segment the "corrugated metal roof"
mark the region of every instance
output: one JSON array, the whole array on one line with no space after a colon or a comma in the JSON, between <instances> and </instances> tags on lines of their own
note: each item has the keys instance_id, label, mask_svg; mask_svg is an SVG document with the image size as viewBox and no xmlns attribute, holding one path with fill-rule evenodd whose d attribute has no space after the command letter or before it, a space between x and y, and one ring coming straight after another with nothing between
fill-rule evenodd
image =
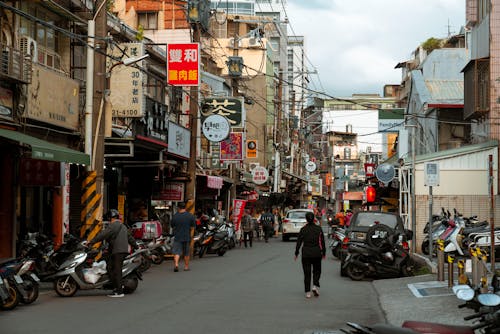
<instances>
[{"instance_id":1,"label":"corrugated metal roof","mask_svg":"<svg viewBox=\"0 0 500 334\"><path fill-rule=\"evenodd\" d=\"M464 84L463 80L425 80L425 85L429 91L430 97L429 104L464 104Z\"/></svg>"},{"instance_id":2,"label":"corrugated metal roof","mask_svg":"<svg viewBox=\"0 0 500 334\"><path fill-rule=\"evenodd\" d=\"M492 140L487 142L477 144L462 146L462 147L446 150L430 153L416 156L416 163L420 163L424 162L444 159L456 156L464 155L480 151L487 150L493 147L498 147L498 140ZM411 158L405 161L405 165L409 165L411 162Z\"/></svg>"}]
</instances>

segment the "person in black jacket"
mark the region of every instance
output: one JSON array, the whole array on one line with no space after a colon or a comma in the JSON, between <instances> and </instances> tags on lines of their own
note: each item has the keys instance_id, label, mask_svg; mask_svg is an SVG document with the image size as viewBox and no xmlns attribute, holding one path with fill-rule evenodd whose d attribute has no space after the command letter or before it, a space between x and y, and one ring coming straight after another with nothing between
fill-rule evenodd
<instances>
[{"instance_id":1,"label":"person in black jacket","mask_svg":"<svg viewBox=\"0 0 500 334\"><path fill-rule=\"evenodd\" d=\"M302 248L302 264L304 275L304 283L306 298L311 298L311 268L312 270L312 281L313 285L312 290L314 296L318 297L319 293L321 270L321 261L325 258L326 254L324 235L321 227L314 223L314 214L311 212L307 212L306 215L307 224L303 227L301 229L298 236L295 252L295 260L297 260L301 246Z\"/></svg>"}]
</instances>

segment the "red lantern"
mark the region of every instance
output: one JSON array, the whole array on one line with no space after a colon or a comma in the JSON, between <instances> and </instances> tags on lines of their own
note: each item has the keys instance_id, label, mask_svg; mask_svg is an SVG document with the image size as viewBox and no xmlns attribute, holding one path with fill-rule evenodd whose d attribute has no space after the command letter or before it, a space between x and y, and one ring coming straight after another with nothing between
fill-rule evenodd
<instances>
[{"instance_id":1,"label":"red lantern","mask_svg":"<svg viewBox=\"0 0 500 334\"><path fill-rule=\"evenodd\" d=\"M373 186L369 185L366 189L366 201L369 202L375 202L376 196L376 190Z\"/></svg>"}]
</instances>

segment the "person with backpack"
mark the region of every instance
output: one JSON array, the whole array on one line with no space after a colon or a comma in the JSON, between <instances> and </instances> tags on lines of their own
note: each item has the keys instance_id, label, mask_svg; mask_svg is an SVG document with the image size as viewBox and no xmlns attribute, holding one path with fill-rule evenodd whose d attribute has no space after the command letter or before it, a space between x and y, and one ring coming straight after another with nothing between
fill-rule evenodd
<instances>
[{"instance_id":1,"label":"person with backpack","mask_svg":"<svg viewBox=\"0 0 500 334\"><path fill-rule=\"evenodd\" d=\"M252 216L251 217L250 212L247 208L241 220L241 226L243 233L243 239L245 248L247 248L247 237L249 242L249 246L252 247L253 236L253 232L255 228L255 225Z\"/></svg>"},{"instance_id":2,"label":"person with backpack","mask_svg":"<svg viewBox=\"0 0 500 334\"><path fill-rule=\"evenodd\" d=\"M274 216L269 209L270 208L266 208L265 212L261 215L260 220L260 222L262 225L264 237L265 242L267 243L269 238L272 234L274 232L274 228L275 220Z\"/></svg>"}]
</instances>

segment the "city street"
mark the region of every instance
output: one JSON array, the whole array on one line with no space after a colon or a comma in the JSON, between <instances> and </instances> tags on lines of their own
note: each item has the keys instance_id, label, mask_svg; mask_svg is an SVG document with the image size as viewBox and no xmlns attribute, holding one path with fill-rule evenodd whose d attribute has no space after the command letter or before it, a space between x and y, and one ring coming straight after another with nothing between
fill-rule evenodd
<instances>
[{"instance_id":1,"label":"city street","mask_svg":"<svg viewBox=\"0 0 500 334\"><path fill-rule=\"evenodd\" d=\"M355 282L339 276L339 262L329 254L323 262L323 272L321 280L321 295L317 298L306 299L303 289L303 276L299 259L293 260L295 241L282 242L280 238L273 238L268 244L261 241L254 242L253 248L234 248L221 257L211 255L192 261L190 271L174 273L172 261L168 261L147 271L136 292L123 298L108 298L105 291L79 292L72 298L60 298L51 290L44 290L33 305L23 305L10 312L0 312L0 327L2 333L224 333L321 333L344 327L346 321L368 324L385 321L371 281Z\"/></svg>"}]
</instances>

